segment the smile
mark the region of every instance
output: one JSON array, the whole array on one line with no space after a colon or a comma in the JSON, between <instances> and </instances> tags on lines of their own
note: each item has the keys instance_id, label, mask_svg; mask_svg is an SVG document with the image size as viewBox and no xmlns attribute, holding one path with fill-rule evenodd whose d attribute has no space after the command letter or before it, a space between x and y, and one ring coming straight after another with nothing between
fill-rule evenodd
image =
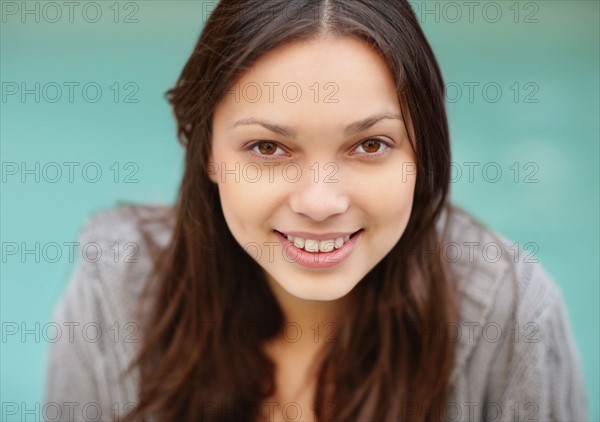
<instances>
[{"instance_id":1,"label":"smile","mask_svg":"<svg viewBox=\"0 0 600 422\"><path fill-rule=\"evenodd\" d=\"M319 252L330 252L343 246L344 243L348 241L350 237L357 233L356 232L349 235L341 236L334 238L322 240L316 240L308 237L296 236L280 232L283 235L298 248L314 253Z\"/></svg>"},{"instance_id":2,"label":"smile","mask_svg":"<svg viewBox=\"0 0 600 422\"><path fill-rule=\"evenodd\" d=\"M312 268L328 268L339 264L347 258L355 247L364 230L362 229L349 235L320 241L287 235L276 230L274 232L280 241L289 261L295 262L305 267Z\"/></svg>"}]
</instances>

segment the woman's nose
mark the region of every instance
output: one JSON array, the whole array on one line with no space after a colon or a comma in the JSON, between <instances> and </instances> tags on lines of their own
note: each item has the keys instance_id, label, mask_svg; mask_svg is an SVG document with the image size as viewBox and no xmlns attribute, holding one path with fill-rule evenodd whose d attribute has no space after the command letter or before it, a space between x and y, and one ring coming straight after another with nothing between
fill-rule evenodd
<instances>
[{"instance_id":1,"label":"woman's nose","mask_svg":"<svg viewBox=\"0 0 600 422\"><path fill-rule=\"evenodd\" d=\"M328 177L324 174L318 177L312 172L306 172L295 185L289 199L289 205L293 212L304 215L315 221L319 222L323 221L332 216L346 212L349 206L350 200L348 195L343 186L339 177L335 178Z\"/></svg>"}]
</instances>

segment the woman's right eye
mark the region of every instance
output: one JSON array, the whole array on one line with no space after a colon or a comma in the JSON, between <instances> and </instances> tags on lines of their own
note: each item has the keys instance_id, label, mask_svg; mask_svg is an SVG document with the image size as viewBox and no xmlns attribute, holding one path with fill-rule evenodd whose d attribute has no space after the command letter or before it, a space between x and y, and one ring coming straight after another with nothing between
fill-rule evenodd
<instances>
[{"instance_id":1,"label":"woman's right eye","mask_svg":"<svg viewBox=\"0 0 600 422\"><path fill-rule=\"evenodd\" d=\"M286 154L275 154L278 148L284 151L279 145L274 142L270 141L260 141L254 143L247 148L252 154L264 159L272 159L272 157L280 157Z\"/></svg>"}]
</instances>

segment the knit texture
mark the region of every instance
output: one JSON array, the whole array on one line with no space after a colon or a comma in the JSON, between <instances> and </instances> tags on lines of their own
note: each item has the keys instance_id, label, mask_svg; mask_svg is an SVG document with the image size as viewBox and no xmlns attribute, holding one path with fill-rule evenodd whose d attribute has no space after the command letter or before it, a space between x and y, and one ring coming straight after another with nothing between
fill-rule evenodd
<instances>
[{"instance_id":1,"label":"knit texture","mask_svg":"<svg viewBox=\"0 0 600 422\"><path fill-rule=\"evenodd\" d=\"M456 276L456 287L461 294L460 323L449 327L441 333L456 342L455 365L451 380L451 395L443 414L452 421L587 421L587 403L579 356L561 291L553 280L526 250L510 247L514 242L477 225L465 213L453 213L448 222L448 230L440 245L450 268ZM72 335L64 335L50 346L47 365L45 400L48 404L47 419L57 421L92 420L110 421L127 413L137 402L138 375L136 371L121 376L142 342L135 313L142 290L150 278L152 267L148 249L138 225L139 219L156 220L172 211L165 207L142 208L122 206L95 214L84 225L79 238L80 246L97 243L103 255L87 257L78 263L65 293L54 311L54 321L62 327L73 327ZM168 225L156 224L148 227L149 232L159 245L167 245L173 229ZM447 216L445 212L437 224L440 231ZM514 299L513 275L516 275L516 303Z\"/></svg>"}]
</instances>

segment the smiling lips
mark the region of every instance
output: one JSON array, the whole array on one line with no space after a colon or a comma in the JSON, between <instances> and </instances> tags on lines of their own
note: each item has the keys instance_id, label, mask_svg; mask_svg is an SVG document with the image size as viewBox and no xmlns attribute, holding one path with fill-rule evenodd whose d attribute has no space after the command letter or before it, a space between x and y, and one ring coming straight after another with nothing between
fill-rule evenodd
<instances>
[{"instance_id":1,"label":"smiling lips","mask_svg":"<svg viewBox=\"0 0 600 422\"><path fill-rule=\"evenodd\" d=\"M350 237L357 233L358 230L351 232L331 232L320 234L316 234L307 232L293 231L279 231L275 230L284 236L298 248L303 249L309 252L330 252L343 246L344 243L350 239Z\"/></svg>"},{"instance_id":2,"label":"smiling lips","mask_svg":"<svg viewBox=\"0 0 600 422\"><path fill-rule=\"evenodd\" d=\"M285 251L288 259L305 267L318 269L331 267L339 264L347 258L354 248L363 230L359 231L334 238L318 240L285 234L276 230L274 232L280 240ZM343 233L335 233L336 235Z\"/></svg>"}]
</instances>

